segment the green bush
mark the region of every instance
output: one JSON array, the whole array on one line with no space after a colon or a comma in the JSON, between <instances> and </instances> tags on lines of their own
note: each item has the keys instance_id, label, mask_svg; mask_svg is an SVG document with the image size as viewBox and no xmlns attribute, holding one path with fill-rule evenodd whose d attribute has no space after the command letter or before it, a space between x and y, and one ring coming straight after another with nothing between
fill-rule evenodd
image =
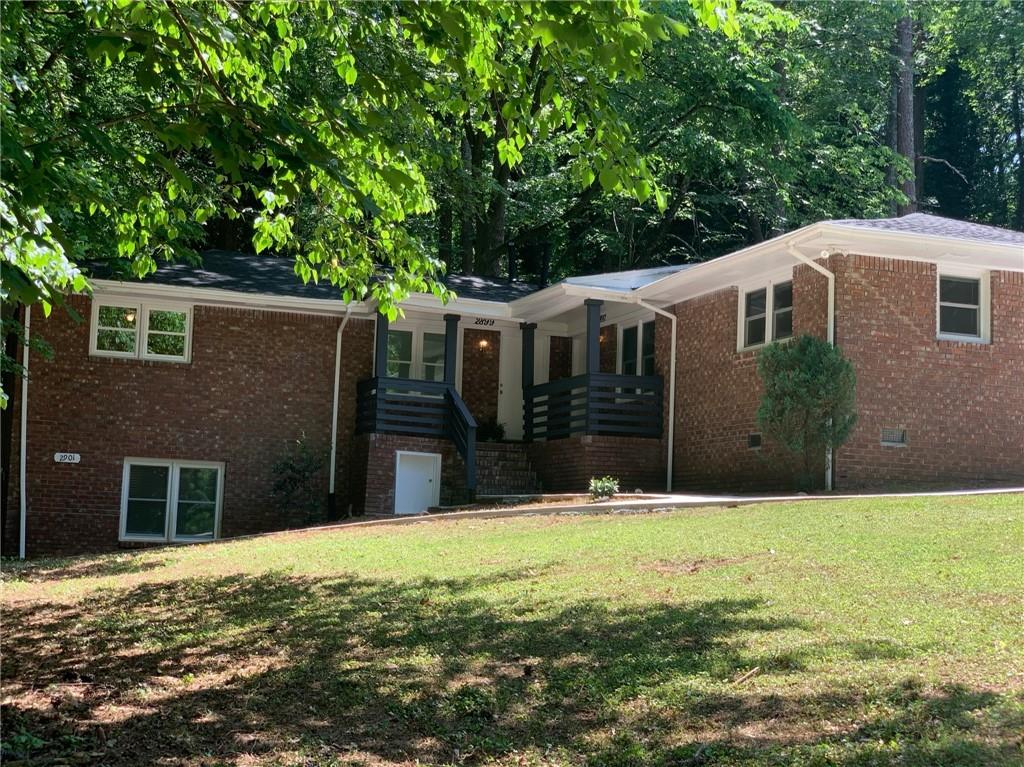
<instances>
[{"instance_id":1,"label":"green bush","mask_svg":"<svg viewBox=\"0 0 1024 767\"><path fill-rule=\"evenodd\" d=\"M284 456L273 465L272 470L275 480L272 489L273 495L284 503L288 510L298 510L303 512L307 523L321 522L324 517L323 497L320 474L326 462L325 451L312 448L303 432L300 438L289 442L289 448Z\"/></svg>"},{"instance_id":2,"label":"green bush","mask_svg":"<svg viewBox=\"0 0 1024 767\"><path fill-rule=\"evenodd\" d=\"M601 478L591 478L589 484L589 492L592 500L596 501L600 500L613 498L619 491L619 479L608 476Z\"/></svg>"},{"instance_id":3,"label":"green bush","mask_svg":"<svg viewBox=\"0 0 1024 767\"><path fill-rule=\"evenodd\" d=\"M856 421L855 402L856 381L853 366L836 347L814 336L805 335L791 341L771 344L762 350L758 359L758 372L764 384L764 392L757 415L761 430L793 453L802 457L802 468L797 480L801 490L816 487L814 467L828 448L836 449L847 439Z\"/></svg>"}]
</instances>

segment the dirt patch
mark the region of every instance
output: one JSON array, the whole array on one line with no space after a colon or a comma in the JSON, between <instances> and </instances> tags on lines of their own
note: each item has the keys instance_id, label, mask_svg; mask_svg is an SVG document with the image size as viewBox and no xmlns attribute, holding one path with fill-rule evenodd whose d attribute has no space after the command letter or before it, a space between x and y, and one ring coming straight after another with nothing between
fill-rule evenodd
<instances>
[{"instance_id":1,"label":"dirt patch","mask_svg":"<svg viewBox=\"0 0 1024 767\"><path fill-rule=\"evenodd\" d=\"M747 562L757 558L753 556L737 557L700 558L687 560L659 560L653 563L648 563L641 566L642 571L654 572L664 576L691 575L709 570Z\"/></svg>"}]
</instances>

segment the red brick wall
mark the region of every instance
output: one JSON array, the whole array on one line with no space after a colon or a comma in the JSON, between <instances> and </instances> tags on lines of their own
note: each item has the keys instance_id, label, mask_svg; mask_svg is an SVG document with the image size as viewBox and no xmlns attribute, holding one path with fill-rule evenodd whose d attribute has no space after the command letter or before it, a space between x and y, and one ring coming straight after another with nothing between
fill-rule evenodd
<instances>
[{"instance_id":1,"label":"red brick wall","mask_svg":"<svg viewBox=\"0 0 1024 767\"><path fill-rule=\"evenodd\" d=\"M665 481L663 444L661 440L630 437L598 436L587 435L571 437L544 442L535 442L528 445L530 460L545 493L572 492L586 493L590 477L612 476L619 478L621 492L632 492L638 489L648 492L664 491Z\"/></svg>"},{"instance_id":2,"label":"red brick wall","mask_svg":"<svg viewBox=\"0 0 1024 767\"><path fill-rule=\"evenodd\" d=\"M191 363L183 364L89 357L89 322L77 324L61 311L46 321L34 316L33 330L55 348L52 362L33 354L29 392L27 548L29 555L64 554L117 548L123 463L125 456L225 462L221 531L224 537L284 528L303 523L303 514L283 511L272 497L272 465L284 455L289 441L304 435L311 445L329 454L335 339L339 318L197 306L194 310ZM344 334L338 441L338 506L344 510L349 495L347 466L354 423L355 383L371 374L373 323L352 319ZM52 462L55 451L72 451L82 454L80 465L59 465ZM90 315L88 300L74 297L71 304L87 319ZM5 540L9 552L17 537L15 513ZM16 496L18 457L14 454L12 485ZM326 502L327 467L320 478Z\"/></svg>"},{"instance_id":3,"label":"red brick wall","mask_svg":"<svg viewBox=\"0 0 1024 767\"><path fill-rule=\"evenodd\" d=\"M500 332L473 328L466 328L464 332L463 345L462 385L461 396L478 423L497 420L500 373L499 363L500 349ZM487 346L480 346L483 341Z\"/></svg>"},{"instance_id":4,"label":"red brick wall","mask_svg":"<svg viewBox=\"0 0 1024 767\"><path fill-rule=\"evenodd\" d=\"M998 272L991 276L992 344L979 344L936 340L936 267L930 264L859 256L831 256L824 265L836 273L836 342L854 365L858 382L857 407L860 419L848 443L836 453L836 489L879 489L997 484L1024 481L1024 295L1024 275ZM747 449L747 434L757 430L756 413L761 394L755 352L736 352L737 290L731 287L672 307L679 319L674 485L681 490L767 490L791 488L796 467L790 456L766 439L761 451ZM825 337L827 324L827 280L803 264L794 269L794 331ZM881 427L906 427L910 446L901 448L880 446ZM667 358L666 330L658 333L659 361Z\"/></svg>"},{"instance_id":5,"label":"red brick wall","mask_svg":"<svg viewBox=\"0 0 1024 767\"><path fill-rule=\"evenodd\" d=\"M355 440L357 458L353 462L353 473L363 475L354 479L355 504L357 511L368 514L394 514L396 455L397 451L402 450L442 454L440 501L442 506L466 502L465 465L450 441L441 439L391 434L358 435Z\"/></svg>"},{"instance_id":6,"label":"red brick wall","mask_svg":"<svg viewBox=\"0 0 1024 767\"><path fill-rule=\"evenodd\" d=\"M763 390L757 371L757 350L737 352L738 289L730 287L672 306L678 320L677 384L673 483L674 489L733 491L790 489L794 485L796 466L791 456L764 436L761 449L749 449L747 436L760 430L755 417ZM826 330L827 283L824 277L804 265L794 270L794 333L810 333L824 337ZM666 357L671 344L663 340L658 344L660 360ZM668 380L667 361L663 361L665 376ZM670 332L667 321L662 334Z\"/></svg>"},{"instance_id":7,"label":"red brick wall","mask_svg":"<svg viewBox=\"0 0 1024 767\"><path fill-rule=\"evenodd\" d=\"M838 488L949 486L1019 482L1024 480L1024 274L1001 272L991 274L991 344L936 340L936 270L935 265L858 256L833 258L837 275L837 342L855 365L859 420L848 443L837 452L837 484ZM882 447L879 433L882 427L906 427L908 447Z\"/></svg>"},{"instance_id":8,"label":"red brick wall","mask_svg":"<svg viewBox=\"0 0 1024 767\"><path fill-rule=\"evenodd\" d=\"M554 381L572 376L572 341L571 337L553 336L550 338L549 361L549 381Z\"/></svg>"}]
</instances>

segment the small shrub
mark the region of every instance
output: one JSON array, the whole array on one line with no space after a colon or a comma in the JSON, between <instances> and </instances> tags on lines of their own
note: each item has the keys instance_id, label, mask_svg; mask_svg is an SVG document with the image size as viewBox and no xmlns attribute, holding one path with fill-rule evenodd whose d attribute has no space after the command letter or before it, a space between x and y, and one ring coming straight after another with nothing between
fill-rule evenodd
<instances>
[{"instance_id":1,"label":"small shrub","mask_svg":"<svg viewBox=\"0 0 1024 767\"><path fill-rule=\"evenodd\" d=\"M484 442L499 442L505 439L505 426L494 419L489 419L478 424L476 433L477 441Z\"/></svg>"},{"instance_id":2,"label":"small shrub","mask_svg":"<svg viewBox=\"0 0 1024 767\"><path fill-rule=\"evenodd\" d=\"M786 343L773 343L763 349L758 356L758 372L764 384L764 391L757 417L760 428L793 454L802 457L802 468L797 479L798 490L810 490L815 486L816 466L827 448L835 449L845 442L856 422L855 401L856 376L852 365L843 355L839 349L813 336L805 335Z\"/></svg>"},{"instance_id":3,"label":"small shrub","mask_svg":"<svg viewBox=\"0 0 1024 767\"><path fill-rule=\"evenodd\" d=\"M304 433L300 438L290 442L288 452L271 467L275 480L272 490L273 495L290 509L302 511L307 523L321 521L323 517L323 501L319 479L325 463L325 451L311 448Z\"/></svg>"},{"instance_id":4,"label":"small shrub","mask_svg":"<svg viewBox=\"0 0 1024 767\"><path fill-rule=\"evenodd\" d=\"M589 491L592 500L596 501L600 500L613 498L619 491L619 479L612 477L607 476L600 478L590 478Z\"/></svg>"}]
</instances>

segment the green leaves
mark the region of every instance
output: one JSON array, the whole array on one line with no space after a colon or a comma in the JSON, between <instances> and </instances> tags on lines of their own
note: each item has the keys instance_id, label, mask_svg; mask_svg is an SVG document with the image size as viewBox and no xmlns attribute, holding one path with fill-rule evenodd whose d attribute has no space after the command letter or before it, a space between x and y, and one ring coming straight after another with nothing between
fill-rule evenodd
<instances>
[{"instance_id":1,"label":"green leaves","mask_svg":"<svg viewBox=\"0 0 1024 767\"><path fill-rule=\"evenodd\" d=\"M764 385L764 392L757 416L759 425L764 432L790 451L802 455L804 470L807 475L826 448L836 448L847 439L856 421L855 402L856 379L853 367L838 348L814 336L805 335L795 339L769 344L758 355L758 372Z\"/></svg>"}]
</instances>

